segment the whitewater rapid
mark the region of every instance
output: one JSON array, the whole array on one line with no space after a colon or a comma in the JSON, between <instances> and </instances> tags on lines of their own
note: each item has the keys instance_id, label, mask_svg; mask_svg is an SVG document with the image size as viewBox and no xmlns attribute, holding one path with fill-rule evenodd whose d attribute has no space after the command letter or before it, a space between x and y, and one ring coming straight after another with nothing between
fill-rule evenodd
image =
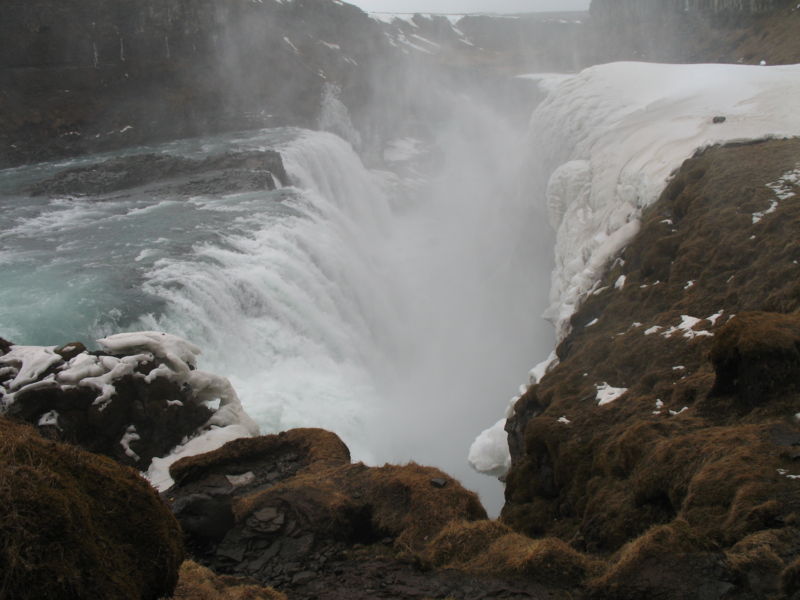
<instances>
[{"instance_id":1,"label":"whitewater rapid","mask_svg":"<svg viewBox=\"0 0 800 600\"><path fill-rule=\"evenodd\" d=\"M168 144L135 150L195 158L231 150L277 149L291 178L277 191L179 198L151 188L101 197L29 198L19 190L25 185L71 166L89 165L119 154L19 168L0 173L9 218L0 228L0 269L7 284L0 293L0 334L18 343L52 344L75 340L88 341L121 331L160 330L186 338L203 349L200 368L229 378L249 414L266 434L300 426L324 427L342 436L356 459L371 463L414 461L439 466L479 491L494 513L502 503L500 483L470 471L465 458L469 443L523 378L532 361L548 352L553 337L539 315L546 306L551 243L544 210L526 195L524 136L491 112L464 99L431 140L413 142L414 151L398 157L401 175L367 169L349 143L330 133L300 130L269 130Z\"/></svg>"}]
</instances>

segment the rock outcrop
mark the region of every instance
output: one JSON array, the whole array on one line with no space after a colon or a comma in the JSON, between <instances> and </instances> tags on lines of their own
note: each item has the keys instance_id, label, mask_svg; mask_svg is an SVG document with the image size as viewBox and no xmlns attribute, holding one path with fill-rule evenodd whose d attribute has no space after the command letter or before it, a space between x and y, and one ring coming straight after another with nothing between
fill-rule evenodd
<instances>
[{"instance_id":1,"label":"rock outcrop","mask_svg":"<svg viewBox=\"0 0 800 600\"><path fill-rule=\"evenodd\" d=\"M32 427L0 417L0 541L0 596L17 600L52 598L113 598L123 600L155 600L173 594L183 556L180 530L177 522L150 486L133 470L73 446L42 439Z\"/></svg>"},{"instance_id":2,"label":"rock outcrop","mask_svg":"<svg viewBox=\"0 0 800 600\"><path fill-rule=\"evenodd\" d=\"M236 440L211 453L183 459L172 466L171 475L177 484L164 493L186 534L188 549L204 563L219 572L238 574L284 588L309 582L353 544L369 545L381 542L410 554L421 549L444 525L454 520L473 520L487 517L477 498L439 470L414 465L373 468L350 463L349 451L336 435L322 430L302 429L265 437Z\"/></svg>"},{"instance_id":3,"label":"rock outcrop","mask_svg":"<svg viewBox=\"0 0 800 600\"><path fill-rule=\"evenodd\" d=\"M67 169L44 181L37 183L27 191L32 195L56 196L61 195L79 196L88 195L97 196L156 183L161 184L161 193L186 196L200 194L230 194L246 191L271 190L290 181L279 153L271 150L264 151L232 152L199 160L195 160L163 154L140 154L112 159L90 166ZM173 186L165 185L171 180L183 180Z\"/></svg>"},{"instance_id":4,"label":"rock outcrop","mask_svg":"<svg viewBox=\"0 0 800 600\"><path fill-rule=\"evenodd\" d=\"M521 398L507 426L513 463L508 477L503 521L516 530L535 536L556 536L575 549L610 560L610 566L588 585L597 598L679 597L684 598L750 598L771 596L792 585L792 563L800 550L796 462L800 433L796 418L800 377L797 273L800 251L795 234L800 217L800 141L787 139L710 149L685 162L657 203L646 211L641 231L571 319L572 332L558 347L559 364Z\"/></svg>"},{"instance_id":5,"label":"rock outcrop","mask_svg":"<svg viewBox=\"0 0 800 600\"><path fill-rule=\"evenodd\" d=\"M165 456L178 446L208 429L238 422L241 409L231 390L225 389L226 380L194 370L195 351L200 351L173 336L143 333L112 336L103 340L108 351L90 353L78 342L54 348L10 345L7 352L0 356L0 413L33 424L45 437L78 445L91 452L102 454L143 471L148 470L154 458ZM220 407L214 411L207 404L214 399L223 399Z\"/></svg>"}]
</instances>

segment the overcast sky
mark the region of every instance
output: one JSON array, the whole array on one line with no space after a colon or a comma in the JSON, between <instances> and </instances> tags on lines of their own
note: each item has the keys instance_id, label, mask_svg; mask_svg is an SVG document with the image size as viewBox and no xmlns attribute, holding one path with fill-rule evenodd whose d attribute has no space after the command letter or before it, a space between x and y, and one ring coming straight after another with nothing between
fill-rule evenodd
<instances>
[{"instance_id":1,"label":"overcast sky","mask_svg":"<svg viewBox=\"0 0 800 600\"><path fill-rule=\"evenodd\" d=\"M508 13L542 11L587 10L591 0L346 0L350 3L356 5L368 12L437 12L450 13L483 12Z\"/></svg>"}]
</instances>

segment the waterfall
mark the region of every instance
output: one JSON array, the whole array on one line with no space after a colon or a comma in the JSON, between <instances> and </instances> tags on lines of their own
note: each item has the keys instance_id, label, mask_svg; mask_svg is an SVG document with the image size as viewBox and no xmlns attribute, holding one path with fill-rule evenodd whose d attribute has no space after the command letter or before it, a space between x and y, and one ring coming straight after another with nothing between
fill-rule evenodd
<instances>
[{"instance_id":1,"label":"waterfall","mask_svg":"<svg viewBox=\"0 0 800 600\"><path fill-rule=\"evenodd\" d=\"M222 233L220 241L196 246L192 255L161 259L148 274L144 289L168 303L161 315L144 317L138 326L165 330L188 338L205 349L204 368L230 377L248 411L266 433L299 426L320 426L337 432L352 449L355 458L371 462L418 462L440 466L479 490L495 511L501 504L499 483L470 471L465 458L472 438L496 415L535 361L549 352L553 334L539 316L546 306L552 246L545 210L525 190L525 136L491 111L463 98L455 100L450 120L442 124L430 147L442 167L408 200L393 198L383 177L366 169L348 142L328 132L306 132L279 148L294 186L283 189L280 202L266 200L262 210L246 214L246 234Z\"/></svg>"}]
</instances>

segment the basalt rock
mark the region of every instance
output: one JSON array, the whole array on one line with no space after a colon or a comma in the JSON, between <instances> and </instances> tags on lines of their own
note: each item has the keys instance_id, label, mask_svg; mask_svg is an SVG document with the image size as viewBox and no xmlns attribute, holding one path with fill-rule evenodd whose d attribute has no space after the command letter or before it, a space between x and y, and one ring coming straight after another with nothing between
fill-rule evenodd
<instances>
[{"instance_id":1,"label":"basalt rock","mask_svg":"<svg viewBox=\"0 0 800 600\"><path fill-rule=\"evenodd\" d=\"M0 573L0 596L17 600L40 599L117 598L121 600L154 600L172 595L183 555L179 525L152 488L135 471L104 457L88 453L74 446L42 439L32 427L0 417L0 504L3 508L0 520Z\"/></svg>"},{"instance_id":2,"label":"basalt rock","mask_svg":"<svg viewBox=\"0 0 800 600\"><path fill-rule=\"evenodd\" d=\"M334 575L329 569L347 552L358 547L380 546L388 557L405 552L410 558L425 546L440 529L453 520L475 520L487 517L477 498L439 470L416 465L373 467L350 463L349 451L337 436L323 430L299 429L272 436L237 440L214 452L178 461L170 471L177 484L164 494L184 528L188 548L200 561L219 572L243 575L285 590L310 584L313 578ZM440 479L447 485L437 488L430 481Z\"/></svg>"}]
</instances>

